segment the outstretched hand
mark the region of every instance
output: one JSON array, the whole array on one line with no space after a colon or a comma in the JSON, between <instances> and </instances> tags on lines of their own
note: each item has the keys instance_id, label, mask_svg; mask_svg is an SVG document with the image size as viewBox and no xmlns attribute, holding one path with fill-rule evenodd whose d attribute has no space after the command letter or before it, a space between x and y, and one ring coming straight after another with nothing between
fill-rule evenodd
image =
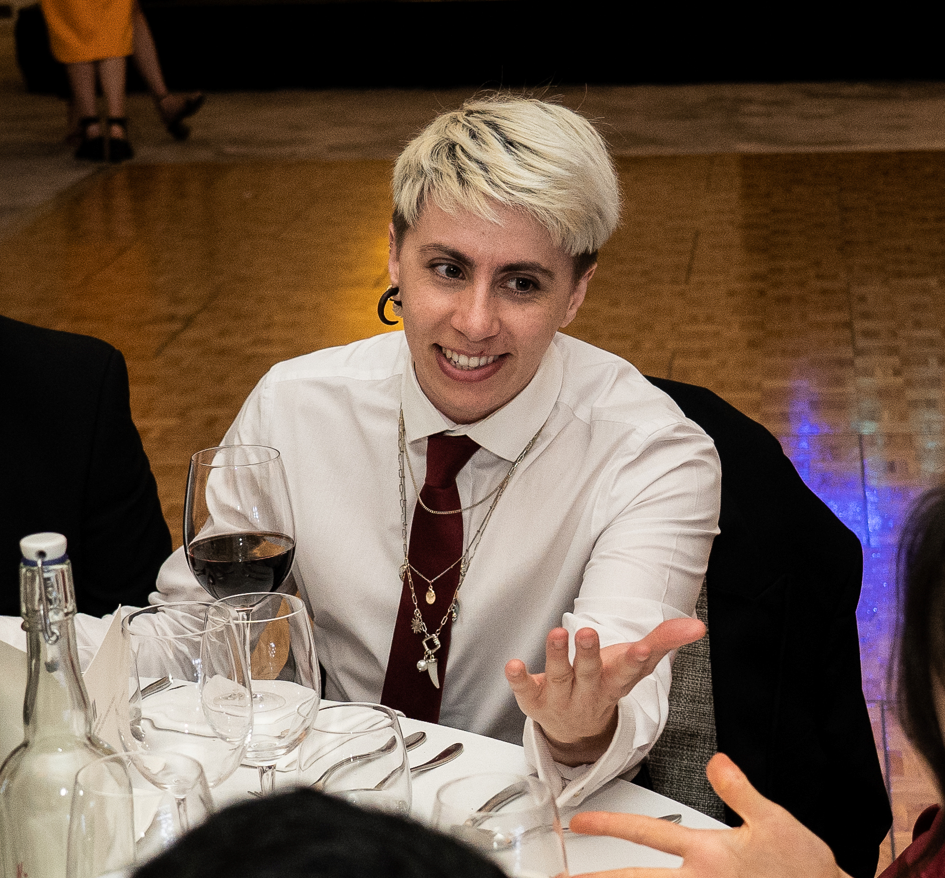
<instances>
[{"instance_id":1,"label":"outstretched hand","mask_svg":"<svg viewBox=\"0 0 945 878\"><path fill-rule=\"evenodd\" d=\"M758 793L738 767L724 754L716 754L707 765L707 776L719 797L744 819L743 825L734 829L714 830L689 829L650 817L602 812L587 812L576 815L570 820L570 829L578 833L611 836L639 843L683 858L683 866L674 870L659 868L630 868L585 874L575 878L667 878L676 874L682 878L755 878L761 874L769 878L849 878L837 865L829 847L782 808Z\"/></svg>"},{"instance_id":2,"label":"outstretched hand","mask_svg":"<svg viewBox=\"0 0 945 878\"><path fill-rule=\"evenodd\" d=\"M658 663L668 652L702 637L706 629L700 621L689 618L664 621L639 642L616 644L601 649L597 631L584 627L575 633L575 654L573 666L569 658L569 634L563 627L552 630L546 639L546 664L544 673L529 674L523 662L517 659L509 661L505 668L505 675L521 710L541 727L555 760L563 764L574 765L596 761L607 749L615 731L617 719L616 703L631 691L638 682L652 672Z\"/></svg>"}]
</instances>

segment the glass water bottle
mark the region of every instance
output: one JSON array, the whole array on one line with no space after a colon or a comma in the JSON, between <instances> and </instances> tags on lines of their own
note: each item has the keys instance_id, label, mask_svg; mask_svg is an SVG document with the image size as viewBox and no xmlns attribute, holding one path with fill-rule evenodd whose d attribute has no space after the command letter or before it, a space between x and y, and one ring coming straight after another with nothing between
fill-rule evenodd
<instances>
[{"instance_id":1,"label":"glass water bottle","mask_svg":"<svg viewBox=\"0 0 945 878\"><path fill-rule=\"evenodd\" d=\"M27 637L28 673L23 712L25 737L22 743L7 757L0 770L0 875L4 878L64 878L71 802L75 776L82 766L115 751L92 733L92 717L88 695L81 677L75 638L74 618L76 610L71 566L67 557L65 536L42 532L25 538L20 542L23 558L20 568L21 613Z\"/></svg>"}]
</instances>

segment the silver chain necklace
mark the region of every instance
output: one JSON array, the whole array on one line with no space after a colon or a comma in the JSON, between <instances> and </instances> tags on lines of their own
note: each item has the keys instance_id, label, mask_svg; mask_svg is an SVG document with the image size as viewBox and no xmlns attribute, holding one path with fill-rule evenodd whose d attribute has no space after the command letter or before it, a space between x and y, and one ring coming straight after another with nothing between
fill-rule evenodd
<instances>
[{"instance_id":1,"label":"silver chain necklace","mask_svg":"<svg viewBox=\"0 0 945 878\"><path fill-rule=\"evenodd\" d=\"M469 506L443 512L429 509L420 498L420 490L416 491L418 501L425 510L434 514L455 514L479 505L495 495L483 519L462 555L445 569L432 578L426 577L410 563L408 551L405 458L416 490L417 485L407 452L403 411L402 406L399 413L398 458L403 551L404 558L399 571L401 583L406 576L414 610L411 622L411 630L422 637L424 656L417 664L418 671L428 673L434 686L439 689L438 670L438 661L435 654L441 647L439 636L448 621L456 621L459 607L458 596L468 569L487 525L514 472L536 442L544 426L540 427L521 452L497 487L484 498ZM435 632L430 633L420 611L413 579L414 572L428 583L425 599L428 604L433 604L436 599L433 583L459 564L459 578L453 597Z\"/></svg>"}]
</instances>

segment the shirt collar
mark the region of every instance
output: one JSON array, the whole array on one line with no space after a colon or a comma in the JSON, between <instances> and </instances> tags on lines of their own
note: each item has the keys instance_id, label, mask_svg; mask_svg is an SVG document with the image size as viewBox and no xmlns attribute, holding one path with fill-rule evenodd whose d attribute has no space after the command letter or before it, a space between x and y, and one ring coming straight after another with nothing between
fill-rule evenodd
<instances>
[{"instance_id":1,"label":"shirt collar","mask_svg":"<svg viewBox=\"0 0 945 878\"><path fill-rule=\"evenodd\" d=\"M439 432L446 432L452 435L469 435L482 447L499 457L513 462L528 442L548 418L561 390L563 375L563 362L556 345L552 342L545 354L534 377L520 393L499 410L479 421L469 424L457 425L436 409L423 392L417 380L408 348L404 345L405 366L403 370L402 396L406 438L409 444Z\"/></svg>"}]
</instances>

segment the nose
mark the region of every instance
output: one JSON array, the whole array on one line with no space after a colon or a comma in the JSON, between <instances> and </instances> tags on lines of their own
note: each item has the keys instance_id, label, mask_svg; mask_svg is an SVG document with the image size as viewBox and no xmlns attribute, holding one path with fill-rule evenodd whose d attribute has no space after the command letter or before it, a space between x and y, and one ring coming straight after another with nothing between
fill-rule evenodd
<instances>
[{"instance_id":1,"label":"nose","mask_svg":"<svg viewBox=\"0 0 945 878\"><path fill-rule=\"evenodd\" d=\"M481 341L496 335L499 330L499 320L494 299L488 286L472 285L456 294L451 319L451 326L471 341Z\"/></svg>"}]
</instances>

